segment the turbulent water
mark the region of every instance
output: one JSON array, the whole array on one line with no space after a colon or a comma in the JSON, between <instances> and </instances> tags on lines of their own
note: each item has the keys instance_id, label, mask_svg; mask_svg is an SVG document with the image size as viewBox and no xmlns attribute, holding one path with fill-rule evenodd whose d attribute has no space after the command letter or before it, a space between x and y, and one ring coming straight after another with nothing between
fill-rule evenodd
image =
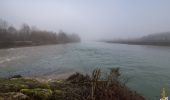
<instances>
[{"instance_id":1,"label":"turbulent water","mask_svg":"<svg viewBox=\"0 0 170 100\"><path fill-rule=\"evenodd\" d=\"M89 42L85 43L79 43L54 45L46 46L26 47L22 48L2 49L0 51L0 77L7 77L13 75L20 74L24 76L41 77L47 77L53 78L78 71L79 72L90 73L94 68L98 68L106 69L114 67L120 67L122 74L123 78L129 79L127 85L133 90L135 90L143 95L149 99L158 99L160 95L160 90L163 86L170 90L170 47L152 46L124 45L126 44L114 44L95 42Z\"/></svg>"}]
</instances>

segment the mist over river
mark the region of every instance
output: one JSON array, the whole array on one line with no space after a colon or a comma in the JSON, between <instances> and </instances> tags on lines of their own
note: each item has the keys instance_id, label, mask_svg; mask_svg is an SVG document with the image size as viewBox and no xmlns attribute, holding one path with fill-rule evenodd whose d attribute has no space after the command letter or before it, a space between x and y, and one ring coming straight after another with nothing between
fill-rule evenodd
<instances>
[{"instance_id":1,"label":"mist over river","mask_svg":"<svg viewBox=\"0 0 170 100\"><path fill-rule=\"evenodd\" d=\"M98 68L107 69L113 67L119 67L123 77L130 78L127 84L129 88L135 90L145 96L146 98L154 100L158 99L160 95L160 89L165 86L169 91L170 87L170 47L156 46L133 45L119 44L113 44L97 42L83 42L81 43L61 44L55 45L27 47L22 48L0 49L0 77L7 77L13 75L20 74L27 77L34 77L55 78L58 76L63 76L71 73L76 72L90 73L94 68Z\"/></svg>"}]
</instances>

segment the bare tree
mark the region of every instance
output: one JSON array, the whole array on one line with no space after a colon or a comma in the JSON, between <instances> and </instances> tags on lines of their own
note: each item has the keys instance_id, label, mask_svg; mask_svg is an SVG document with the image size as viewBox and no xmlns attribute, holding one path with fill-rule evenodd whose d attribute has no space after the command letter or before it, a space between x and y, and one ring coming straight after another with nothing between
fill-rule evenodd
<instances>
[{"instance_id":1,"label":"bare tree","mask_svg":"<svg viewBox=\"0 0 170 100\"><path fill-rule=\"evenodd\" d=\"M0 20L0 29L7 30L8 26L8 23L5 21L1 19Z\"/></svg>"},{"instance_id":2,"label":"bare tree","mask_svg":"<svg viewBox=\"0 0 170 100\"><path fill-rule=\"evenodd\" d=\"M29 25L25 24L24 23L21 27L20 32L19 31L21 38L22 36L22 41L28 41L30 38L30 33L31 31Z\"/></svg>"},{"instance_id":3,"label":"bare tree","mask_svg":"<svg viewBox=\"0 0 170 100\"><path fill-rule=\"evenodd\" d=\"M30 28L28 24L23 24L21 27L20 32L28 34L29 32L30 34Z\"/></svg>"}]
</instances>

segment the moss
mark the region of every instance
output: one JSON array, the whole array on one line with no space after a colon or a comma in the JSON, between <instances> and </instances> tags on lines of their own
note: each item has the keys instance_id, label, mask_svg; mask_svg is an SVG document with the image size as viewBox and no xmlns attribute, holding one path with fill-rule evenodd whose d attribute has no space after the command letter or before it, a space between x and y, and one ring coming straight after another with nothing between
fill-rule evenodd
<instances>
[{"instance_id":1,"label":"moss","mask_svg":"<svg viewBox=\"0 0 170 100\"><path fill-rule=\"evenodd\" d=\"M0 100L3 100L2 96L1 98L0 96Z\"/></svg>"},{"instance_id":2,"label":"moss","mask_svg":"<svg viewBox=\"0 0 170 100\"><path fill-rule=\"evenodd\" d=\"M19 92L9 92L7 93L0 93L0 98L1 96L0 100L29 100L28 96L25 95Z\"/></svg>"},{"instance_id":3,"label":"moss","mask_svg":"<svg viewBox=\"0 0 170 100\"><path fill-rule=\"evenodd\" d=\"M54 90L52 91L58 90L62 90L63 88L64 86L65 88L65 81L63 80L54 80L48 83L50 87L50 89Z\"/></svg>"},{"instance_id":4,"label":"moss","mask_svg":"<svg viewBox=\"0 0 170 100\"><path fill-rule=\"evenodd\" d=\"M14 92L18 91L23 88L28 88L28 85L27 84L23 84L24 81L20 79L12 79L14 80L10 79L0 79L0 91L3 92Z\"/></svg>"},{"instance_id":5,"label":"moss","mask_svg":"<svg viewBox=\"0 0 170 100\"><path fill-rule=\"evenodd\" d=\"M10 79L0 79L0 92L17 92L21 90L22 89L26 89L31 88L29 89L37 88L41 88L48 89L51 87L46 83L41 83L36 80L32 79L17 78L14 78Z\"/></svg>"},{"instance_id":6,"label":"moss","mask_svg":"<svg viewBox=\"0 0 170 100\"><path fill-rule=\"evenodd\" d=\"M34 89L21 89L21 92L26 95L27 95L31 98L35 99L46 100L50 99L50 98L52 95L52 91L49 89L43 89L38 88Z\"/></svg>"},{"instance_id":7,"label":"moss","mask_svg":"<svg viewBox=\"0 0 170 100\"><path fill-rule=\"evenodd\" d=\"M63 91L61 90L54 90L53 94L52 99L57 100L65 100L65 96Z\"/></svg>"},{"instance_id":8,"label":"moss","mask_svg":"<svg viewBox=\"0 0 170 100\"><path fill-rule=\"evenodd\" d=\"M54 92L56 93L54 94L61 95L63 94L63 91L61 90L55 90Z\"/></svg>"}]
</instances>

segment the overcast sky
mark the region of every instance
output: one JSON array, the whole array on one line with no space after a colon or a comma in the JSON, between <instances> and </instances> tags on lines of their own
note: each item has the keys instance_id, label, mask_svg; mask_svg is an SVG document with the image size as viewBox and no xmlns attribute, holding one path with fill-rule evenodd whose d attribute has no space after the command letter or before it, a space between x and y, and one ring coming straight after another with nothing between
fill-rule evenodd
<instances>
[{"instance_id":1,"label":"overcast sky","mask_svg":"<svg viewBox=\"0 0 170 100\"><path fill-rule=\"evenodd\" d=\"M72 33L73 32L77 33L84 39L90 39L113 38L129 38L141 36L152 33L163 32L170 31L170 0L0 0L0 18L7 21L14 26L18 27L22 25L20 24L26 23L30 25L34 25L41 29L49 30L58 32L57 31L61 30Z\"/></svg>"}]
</instances>

